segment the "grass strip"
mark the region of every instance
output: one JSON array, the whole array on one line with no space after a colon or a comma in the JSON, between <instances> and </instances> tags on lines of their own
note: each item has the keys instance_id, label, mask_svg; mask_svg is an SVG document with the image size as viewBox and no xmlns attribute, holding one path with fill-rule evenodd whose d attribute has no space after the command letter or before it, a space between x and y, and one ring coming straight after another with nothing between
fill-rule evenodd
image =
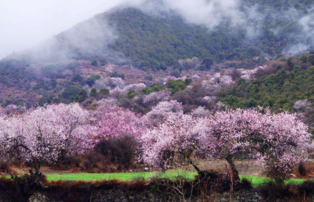
<instances>
[{"instance_id":1,"label":"grass strip","mask_svg":"<svg viewBox=\"0 0 314 202\"><path fill-rule=\"evenodd\" d=\"M197 172L189 172L181 170L170 170L165 172L148 172L126 173L62 173L46 174L48 181L89 181L108 180L112 180L117 179L115 180L125 181L142 180L146 181L152 178L165 178L173 180L179 177L183 177L189 180L193 180L197 174ZM255 176L245 175L240 175L240 179L246 178L250 181L253 187L261 186L268 182L272 180L271 178ZM285 181L286 184L295 184L295 185L303 183L306 179L290 179ZM11 177L7 176L9 178Z\"/></svg>"},{"instance_id":2,"label":"grass strip","mask_svg":"<svg viewBox=\"0 0 314 202\"><path fill-rule=\"evenodd\" d=\"M247 175L240 175L240 179L242 180L244 178L248 179L251 183L253 187L263 186L266 183L270 181L273 181L273 179L266 177L253 176ZM307 180L305 179L292 179L294 178L286 180L285 179L285 184L292 184L297 185L302 183Z\"/></svg>"},{"instance_id":3,"label":"grass strip","mask_svg":"<svg viewBox=\"0 0 314 202\"><path fill-rule=\"evenodd\" d=\"M196 172L174 171L168 171L164 173L158 172L148 172L126 173L81 173L59 174L58 173L52 174L46 174L48 180L51 181L56 181L60 180L67 181L76 181L80 180L87 181L108 180L112 180L115 179L123 181L142 180L148 180L155 177L162 178L175 179L175 178L180 176L184 177L189 180L193 180L194 178L197 174Z\"/></svg>"}]
</instances>

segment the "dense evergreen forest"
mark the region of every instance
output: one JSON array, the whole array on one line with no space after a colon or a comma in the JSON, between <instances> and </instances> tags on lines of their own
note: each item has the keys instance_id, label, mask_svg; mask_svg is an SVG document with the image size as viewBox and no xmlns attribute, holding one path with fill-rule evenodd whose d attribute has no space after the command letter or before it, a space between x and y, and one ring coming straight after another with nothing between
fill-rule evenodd
<instances>
[{"instance_id":1,"label":"dense evergreen forest","mask_svg":"<svg viewBox=\"0 0 314 202\"><path fill-rule=\"evenodd\" d=\"M233 108L248 108L260 106L269 107L277 111L282 110L294 111L293 105L296 101L301 100L307 99L312 102L314 101L314 66L311 66L306 69L303 69L298 66L294 66L291 72L289 72L283 69L278 70L277 72L269 75L262 75L256 80L252 82L248 82L243 79L239 80L236 86L232 87L226 91L220 92L221 101L227 104Z\"/></svg>"}]
</instances>

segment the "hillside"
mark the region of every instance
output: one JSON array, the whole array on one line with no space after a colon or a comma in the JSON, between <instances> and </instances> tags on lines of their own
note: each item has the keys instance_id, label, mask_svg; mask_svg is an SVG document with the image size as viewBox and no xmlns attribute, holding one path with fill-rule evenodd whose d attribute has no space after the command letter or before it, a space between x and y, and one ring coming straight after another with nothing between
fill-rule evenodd
<instances>
[{"instance_id":1,"label":"hillside","mask_svg":"<svg viewBox=\"0 0 314 202\"><path fill-rule=\"evenodd\" d=\"M306 33L298 20L308 16L313 2L302 0L290 0L264 1L242 0L240 8L247 17L246 26L236 26L231 23L230 19L226 19L214 28L210 30L205 24L187 23L183 16L174 11L161 11L151 14L143 9L131 8L116 8L108 12L98 14L93 18L83 22L64 32L57 35L36 47L27 51L11 55L0 61L0 82L2 87L0 99L3 106L13 103L32 106L41 98L41 104L55 101L68 102L77 100L79 91L89 94L91 88L95 87L93 81L121 77L126 84L139 83L144 83L148 86L154 83L162 83L165 77L170 75L178 77L183 76L191 77L196 74L201 76L203 80L215 73L225 69L236 68L252 69L266 63L266 61L278 58L293 51L303 54L313 53L311 29ZM69 87L74 90L73 98L63 98L62 93ZM251 28L258 30L253 37L248 33ZM305 43L307 48L298 52L298 47ZM289 105L290 110L293 101ZM223 96L234 96L233 94ZM249 99L259 99L254 97Z\"/></svg>"},{"instance_id":2,"label":"hillside","mask_svg":"<svg viewBox=\"0 0 314 202\"><path fill-rule=\"evenodd\" d=\"M230 20L226 19L214 28L209 29L205 24L187 23L183 16L174 11L161 11L156 14L150 14L146 11L135 8L116 8L110 11L97 15L93 18L81 23L66 31L56 36L32 50L16 55L31 63L38 60L42 62L70 59L78 59L97 60L102 63L107 62L118 64L131 64L142 69L165 69L176 64L179 59L185 59L197 57L201 60L208 58L217 63L229 60L239 61L259 56L275 57L284 53L289 54L312 49L313 41L310 30L306 30L310 24L309 14L313 1L293 0L262 1L242 0L240 6L241 12L246 20L245 24L233 25ZM13 54L10 58L17 58Z\"/></svg>"}]
</instances>

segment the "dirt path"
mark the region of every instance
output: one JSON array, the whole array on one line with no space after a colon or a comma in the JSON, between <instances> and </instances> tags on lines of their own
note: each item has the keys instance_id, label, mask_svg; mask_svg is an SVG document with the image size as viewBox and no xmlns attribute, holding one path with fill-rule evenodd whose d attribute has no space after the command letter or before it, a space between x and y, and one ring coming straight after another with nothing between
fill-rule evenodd
<instances>
[{"instance_id":1,"label":"dirt path","mask_svg":"<svg viewBox=\"0 0 314 202\"><path fill-rule=\"evenodd\" d=\"M240 175L264 176L265 176L265 169L260 162L258 162L255 160L236 160L235 163ZM216 170L218 171L227 170L228 166L227 162L224 160L215 160L205 161L203 160L195 163L202 170ZM61 174L72 173L80 173L80 171L74 170L53 170L48 167L42 167L41 170L43 174L50 174L57 173ZM29 173L29 168L14 168L15 171L19 174L24 174ZM189 167L182 167L179 169L186 169L189 171L195 171L195 169L191 166L187 166ZM309 159L308 161L314 163L314 159Z\"/></svg>"}]
</instances>

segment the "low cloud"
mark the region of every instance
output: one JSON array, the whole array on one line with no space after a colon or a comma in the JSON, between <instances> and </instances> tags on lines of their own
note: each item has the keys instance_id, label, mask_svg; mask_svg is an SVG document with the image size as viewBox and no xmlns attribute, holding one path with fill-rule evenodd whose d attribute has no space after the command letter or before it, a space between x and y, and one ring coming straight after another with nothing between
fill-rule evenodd
<instances>
[{"instance_id":1,"label":"low cloud","mask_svg":"<svg viewBox=\"0 0 314 202\"><path fill-rule=\"evenodd\" d=\"M290 54L295 54L313 48L314 44L314 8L310 9L304 14L293 8L288 8L281 12L275 13L261 9L259 5L255 4L248 5L243 3L245 0L115 0L111 1L95 0L47 0L43 1L37 0L12 0L1 2L0 13L0 27L2 31L0 33L0 59L14 52L19 52L42 43L47 43L46 40L72 27L77 24L94 16L99 13L103 13L115 7L121 7L130 6L139 8L149 14L157 14L174 11L178 14L188 23L200 25L207 27L209 31L214 29L227 19L230 23L231 28L245 28L248 39L253 39L259 37L264 25L264 20L270 12L271 16L275 18L290 18L295 21L300 28L299 32L288 37L296 42L290 46L285 48L284 52ZM106 45L116 39L118 35L110 26L105 26L106 31L95 22L88 26L83 24L84 28L74 27L72 37L68 45L71 47L86 51L85 54L98 52L99 48L106 49ZM101 38L103 43L101 48L98 44L88 42ZM47 46L46 54L56 51L49 48L55 46ZM277 34L283 31L274 29L272 33ZM55 43L54 38L48 41L50 45ZM67 54L60 52L58 55ZM107 52L108 55L112 53Z\"/></svg>"}]
</instances>

